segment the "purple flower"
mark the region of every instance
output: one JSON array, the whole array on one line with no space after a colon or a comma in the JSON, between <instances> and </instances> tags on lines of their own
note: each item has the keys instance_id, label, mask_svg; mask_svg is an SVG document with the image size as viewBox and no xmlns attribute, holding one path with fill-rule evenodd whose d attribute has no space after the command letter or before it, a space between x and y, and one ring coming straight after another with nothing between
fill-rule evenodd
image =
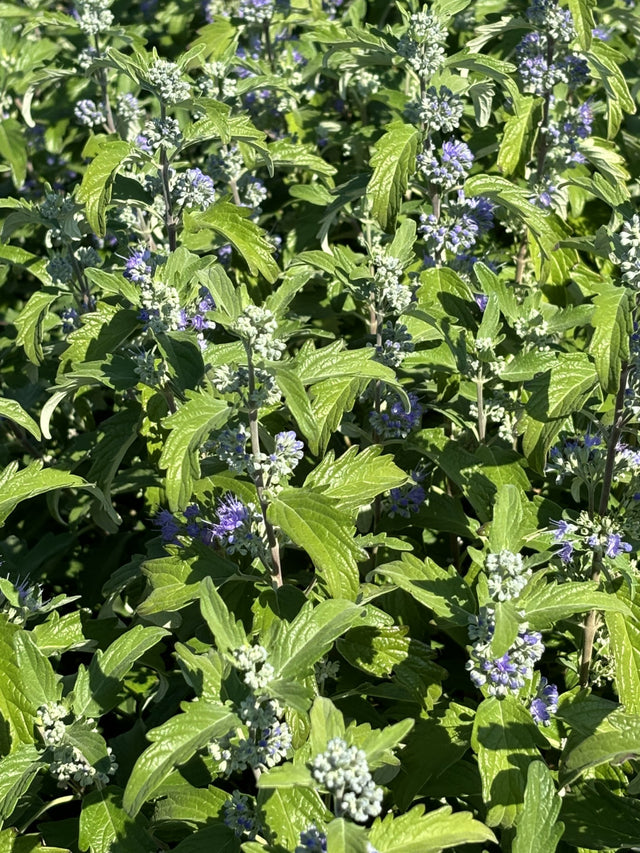
<instances>
[{"instance_id":1,"label":"purple flower","mask_svg":"<svg viewBox=\"0 0 640 853\"><path fill-rule=\"evenodd\" d=\"M535 723L539 725L548 726L550 723L550 716L556 713L558 705L558 689L556 685L549 684L546 678L541 677L537 695L530 703L530 711Z\"/></svg>"},{"instance_id":2,"label":"purple flower","mask_svg":"<svg viewBox=\"0 0 640 853\"><path fill-rule=\"evenodd\" d=\"M570 523L565 520L553 521L552 519L551 523L557 528L554 534L555 541L561 541L571 532L576 529L574 525Z\"/></svg>"},{"instance_id":3,"label":"purple flower","mask_svg":"<svg viewBox=\"0 0 640 853\"><path fill-rule=\"evenodd\" d=\"M623 541L620 535L616 533L608 535L605 553L607 557L614 558L624 552L629 552L632 550L632 546L628 543Z\"/></svg>"},{"instance_id":4,"label":"purple flower","mask_svg":"<svg viewBox=\"0 0 640 853\"><path fill-rule=\"evenodd\" d=\"M419 511L426 498L426 494L424 488L418 484L414 484L409 487L404 487L391 489L389 493L389 499L384 503L389 505L387 511L392 519L396 514L405 518L409 518L411 514Z\"/></svg>"},{"instance_id":5,"label":"purple flower","mask_svg":"<svg viewBox=\"0 0 640 853\"><path fill-rule=\"evenodd\" d=\"M160 529L161 538L164 543L168 543L177 544L177 535L180 531L180 525L174 515L168 509L162 509L153 520L153 524Z\"/></svg>"},{"instance_id":6,"label":"purple flower","mask_svg":"<svg viewBox=\"0 0 640 853\"><path fill-rule=\"evenodd\" d=\"M420 426L423 412L423 408L419 402L416 394L410 392L408 396L411 407L407 410L400 398L395 395L391 397L386 411L379 412L375 411L370 412L369 419L374 431L382 438L406 438L410 432Z\"/></svg>"},{"instance_id":7,"label":"purple flower","mask_svg":"<svg viewBox=\"0 0 640 853\"><path fill-rule=\"evenodd\" d=\"M474 299L479 308L483 313L486 308L489 300L488 295L477 293L474 294Z\"/></svg>"},{"instance_id":8,"label":"purple flower","mask_svg":"<svg viewBox=\"0 0 640 853\"><path fill-rule=\"evenodd\" d=\"M149 250L145 248L139 248L134 250L128 259L125 264L124 277L130 280L138 283L149 279L153 270L151 263L146 263L151 260L151 254Z\"/></svg>"}]
</instances>

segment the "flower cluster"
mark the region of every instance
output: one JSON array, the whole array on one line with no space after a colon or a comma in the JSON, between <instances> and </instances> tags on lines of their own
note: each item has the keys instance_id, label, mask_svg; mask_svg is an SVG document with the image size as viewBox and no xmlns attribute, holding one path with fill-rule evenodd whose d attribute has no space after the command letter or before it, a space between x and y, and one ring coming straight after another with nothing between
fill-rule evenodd
<instances>
[{"instance_id":1,"label":"flower cluster","mask_svg":"<svg viewBox=\"0 0 640 853\"><path fill-rule=\"evenodd\" d=\"M7 578L3 578L0 588L0 610L9 622L23 625L28 621L29 617L48 608L43 598L43 590L41 585L36 583L30 583L28 577L23 580L12 581Z\"/></svg>"},{"instance_id":2,"label":"flower cluster","mask_svg":"<svg viewBox=\"0 0 640 853\"><path fill-rule=\"evenodd\" d=\"M447 29L432 12L424 8L411 16L408 31L400 38L397 48L398 54L405 59L410 67L423 79L427 79L440 70L444 63L445 55L444 45L447 37Z\"/></svg>"},{"instance_id":3,"label":"flower cluster","mask_svg":"<svg viewBox=\"0 0 640 853\"><path fill-rule=\"evenodd\" d=\"M517 599L529 580L532 572L525 565L521 556L504 549L500 553L487 555L485 566L490 602L480 608L478 615L469 618L469 636L472 642L470 658L466 665L472 682L479 688L484 688L488 695L502 698L510 694L517 695L533 679L535 665L541 658L544 651L541 634L536 631L530 631L526 622L520 623L515 639L508 650L497 657L492 648L496 624L496 612L495 603Z\"/></svg>"},{"instance_id":4,"label":"flower cluster","mask_svg":"<svg viewBox=\"0 0 640 853\"><path fill-rule=\"evenodd\" d=\"M556 713L558 705L558 689L556 685L549 684L546 678L541 677L536 695L530 702L529 709L534 720L538 725L549 726L551 717Z\"/></svg>"},{"instance_id":5,"label":"flower cluster","mask_svg":"<svg viewBox=\"0 0 640 853\"><path fill-rule=\"evenodd\" d=\"M414 513L418 513L426 498L426 493L421 484L425 477L425 472L415 468L411 473L411 481L403 486L391 489L388 494L383 500L381 506L383 511L391 518L397 516L408 518Z\"/></svg>"},{"instance_id":6,"label":"flower cluster","mask_svg":"<svg viewBox=\"0 0 640 853\"><path fill-rule=\"evenodd\" d=\"M248 840L254 840L259 830L260 826L254 802L248 795L243 794L235 789L231 798L225 802L222 808L222 816L224 824L232 830L238 838L244 837Z\"/></svg>"},{"instance_id":7,"label":"flower cluster","mask_svg":"<svg viewBox=\"0 0 640 853\"><path fill-rule=\"evenodd\" d=\"M239 715L245 726L241 729L233 730L209 745L209 752L218 763L220 771L228 776L235 772L241 772L249 767L259 772L275 766L285 759L292 744L292 736L288 724L283 721L283 710L277 701L268 696L268 686L274 675L274 669L268 661L266 649L259 645L247 645L232 651L233 666L243 674L243 681L251 690L239 705Z\"/></svg>"},{"instance_id":8,"label":"flower cluster","mask_svg":"<svg viewBox=\"0 0 640 853\"><path fill-rule=\"evenodd\" d=\"M182 145L183 139L183 135L178 122L174 118L167 117L163 119L154 118L148 121L144 125L142 133L136 139L136 143L141 150L146 153L151 153L161 148L168 149L174 148L177 149Z\"/></svg>"},{"instance_id":9,"label":"flower cluster","mask_svg":"<svg viewBox=\"0 0 640 853\"><path fill-rule=\"evenodd\" d=\"M245 406L259 408L277 403L281 399L281 394L276 384L274 376L269 371L256 367L254 371L254 386L253 391L249 393L249 375L248 366L226 364L216 367L211 373L211 382L214 388L221 394L239 394L241 405Z\"/></svg>"},{"instance_id":10,"label":"flower cluster","mask_svg":"<svg viewBox=\"0 0 640 853\"><path fill-rule=\"evenodd\" d=\"M356 284L357 295L363 299L372 300L375 304L377 311L399 314L406 309L411 302L413 297L412 288L402 282L403 272L403 265L401 260L391 255L381 247L374 247L371 252L371 265L373 269L372 276L366 279L357 279Z\"/></svg>"},{"instance_id":11,"label":"flower cluster","mask_svg":"<svg viewBox=\"0 0 640 853\"><path fill-rule=\"evenodd\" d=\"M414 351L414 346L412 336L404 324L397 322L386 321L381 330L381 335L382 341L381 345L376 345L376 360L395 370L400 367L406 356L410 353Z\"/></svg>"},{"instance_id":12,"label":"flower cluster","mask_svg":"<svg viewBox=\"0 0 640 853\"><path fill-rule=\"evenodd\" d=\"M561 546L558 553L563 563L567 565L586 552L594 554L600 558L606 557L610 559L614 559L624 553L632 552L632 545L624 540L625 532L616 527L615 521L608 517L589 516L588 512L580 512L575 524L564 519L552 522L555 526L554 539L557 544Z\"/></svg>"},{"instance_id":13,"label":"flower cluster","mask_svg":"<svg viewBox=\"0 0 640 853\"><path fill-rule=\"evenodd\" d=\"M467 198L461 189L454 199L448 199L439 216L421 213L419 231L425 245L425 266L431 266L443 261L448 252L454 254L452 265L459 268L472 266L472 260L467 253L493 227L493 204L484 197Z\"/></svg>"},{"instance_id":14,"label":"flower cluster","mask_svg":"<svg viewBox=\"0 0 640 853\"><path fill-rule=\"evenodd\" d=\"M285 343L277 337L278 324L272 312L265 308L253 305L248 305L236 320L235 331L248 345L252 353L263 359L275 361L280 359L286 347Z\"/></svg>"},{"instance_id":15,"label":"flower cluster","mask_svg":"<svg viewBox=\"0 0 640 853\"><path fill-rule=\"evenodd\" d=\"M474 160L473 155L467 144L459 140L451 139L444 142L437 155L431 143L428 143L424 151L417 155L417 167L424 177L428 185L439 192L446 192L463 183L468 175Z\"/></svg>"},{"instance_id":16,"label":"flower cluster","mask_svg":"<svg viewBox=\"0 0 640 853\"><path fill-rule=\"evenodd\" d=\"M294 853L326 853L327 849L327 839L326 834L318 829L314 824L310 824L307 829L301 832L298 846L296 846Z\"/></svg>"},{"instance_id":17,"label":"flower cluster","mask_svg":"<svg viewBox=\"0 0 640 853\"><path fill-rule=\"evenodd\" d=\"M103 105L97 104L92 100L88 99L84 99L77 102L74 108L74 114L79 124L91 128L98 126L106 122L106 114Z\"/></svg>"},{"instance_id":18,"label":"flower cluster","mask_svg":"<svg viewBox=\"0 0 640 853\"><path fill-rule=\"evenodd\" d=\"M172 201L180 208L206 210L212 205L215 199L215 192L213 179L205 174L198 168L191 168L177 175L172 181L171 192Z\"/></svg>"},{"instance_id":19,"label":"flower cluster","mask_svg":"<svg viewBox=\"0 0 640 853\"><path fill-rule=\"evenodd\" d=\"M640 216L634 214L631 218L623 223L619 232L614 239L617 259L620 264L623 282L636 290L640 290Z\"/></svg>"},{"instance_id":20,"label":"flower cluster","mask_svg":"<svg viewBox=\"0 0 640 853\"><path fill-rule=\"evenodd\" d=\"M253 454L246 451L246 444L249 438L247 428L242 423L235 429L222 430L213 445L214 452L234 473L247 473L254 479L260 475L264 487L277 486L290 477L303 455L304 443L298 440L295 431L287 431L276 434L274 441L274 451L268 454L263 452Z\"/></svg>"},{"instance_id":21,"label":"flower cluster","mask_svg":"<svg viewBox=\"0 0 640 853\"><path fill-rule=\"evenodd\" d=\"M498 554L488 554L485 564L489 594L494 601L504 601L517 598L527 584L531 574L531 569L525 567L522 556L504 549Z\"/></svg>"},{"instance_id":22,"label":"flower cluster","mask_svg":"<svg viewBox=\"0 0 640 853\"><path fill-rule=\"evenodd\" d=\"M388 391L382 399L379 411L374 410L369 413L369 421L376 435L382 439L404 439L414 430L421 425L423 409L416 394L412 392L408 393L409 408L405 408L405 403L395 391Z\"/></svg>"},{"instance_id":23,"label":"flower cluster","mask_svg":"<svg viewBox=\"0 0 640 853\"><path fill-rule=\"evenodd\" d=\"M532 677L535 664L540 660L544 651L541 634L535 631L528 631L526 624L522 624L514 641L508 651L497 658L492 652L491 646L495 628L495 610L488 606L480 609L478 616L470 618L469 635L473 642L470 658L466 665L472 681L476 687L485 687L488 694L502 698L510 693L517 694Z\"/></svg>"},{"instance_id":24,"label":"flower cluster","mask_svg":"<svg viewBox=\"0 0 640 853\"><path fill-rule=\"evenodd\" d=\"M177 64L163 59L157 59L149 66L146 77L148 83L163 102L169 105L174 105L191 97L191 89L189 84L182 79L182 72Z\"/></svg>"},{"instance_id":25,"label":"flower cluster","mask_svg":"<svg viewBox=\"0 0 640 853\"><path fill-rule=\"evenodd\" d=\"M39 707L36 713L36 722L46 747L50 748L53 754L49 769L56 780L58 787L63 788L69 785L76 788L85 789L93 785L99 788L106 786L119 767L111 749L107 747L105 758L97 763L107 765L104 769L99 769L91 764L78 747L67 741L67 726L63 721L71 715L68 709L60 703L50 703ZM88 725L93 725L93 720L86 720Z\"/></svg>"},{"instance_id":26,"label":"flower cluster","mask_svg":"<svg viewBox=\"0 0 640 853\"><path fill-rule=\"evenodd\" d=\"M83 32L87 35L94 36L108 30L111 26L114 20L114 16L110 9L110 4L109 0L77 0L74 11L74 16L78 22Z\"/></svg>"},{"instance_id":27,"label":"flower cluster","mask_svg":"<svg viewBox=\"0 0 640 853\"><path fill-rule=\"evenodd\" d=\"M462 99L445 86L440 86L438 90L433 86L426 89L425 93L418 99L410 101L406 106L404 111L405 115L410 122L423 124L429 133L440 131L444 133L450 133L458 128L463 112L464 107Z\"/></svg>"},{"instance_id":28,"label":"flower cluster","mask_svg":"<svg viewBox=\"0 0 640 853\"><path fill-rule=\"evenodd\" d=\"M313 777L320 786L327 789L334 797L335 813L339 816L344 815L359 823L365 823L369 818L380 814L383 795L382 789L376 786L369 770L364 751L349 745L343 739L335 737L328 742L326 751L318 755L312 760L310 768Z\"/></svg>"},{"instance_id":29,"label":"flower cluster","mask_svg":"<svg viewBox=\"0 0 640 853\"><path fill-rule=\"evenodd\" d=\"M217 544L229 554L249 555L253 557L264 555L265 549L265 537L264 520L262 514L256 506L252 503L245 504L234 495L229 494L218 502L215 509L218 521L205 523L201 538L204 543L210 545Z\"/></svg>"}]
</instances>

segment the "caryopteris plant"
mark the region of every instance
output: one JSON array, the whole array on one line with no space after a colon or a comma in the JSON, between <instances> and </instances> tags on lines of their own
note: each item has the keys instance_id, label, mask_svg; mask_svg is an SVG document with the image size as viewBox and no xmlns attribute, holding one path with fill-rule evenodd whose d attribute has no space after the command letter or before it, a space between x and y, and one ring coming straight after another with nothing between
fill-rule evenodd
<instances>
[{"instance_id":1,"label":"caryopteris plant","mask_svg":"<svg viewBox=\"0 0 640 853\"><path fill-rule=\"evenodd\" d=\"M578 853L640 849L640 597L636 556L640 537L640 124L634 113L640 82L640 18L633 1L479 0L204 0L11 0L0 4L0 524L0 853L440 853Z\"/></svg>"}]
</instances>

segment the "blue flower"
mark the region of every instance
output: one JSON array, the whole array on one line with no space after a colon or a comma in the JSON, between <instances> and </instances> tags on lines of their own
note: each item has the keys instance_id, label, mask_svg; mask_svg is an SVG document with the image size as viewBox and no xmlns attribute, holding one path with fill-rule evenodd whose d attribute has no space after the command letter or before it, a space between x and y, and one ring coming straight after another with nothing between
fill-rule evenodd
<instances>
[{"instance_id":1,"label":"blue flower","mask_svg":"<svg viewBox=\"0 0 640 853\"><path fill-rule=\"evenodd\" d=\"M539 725L548 726L550 723L550 716L556 713L558 705L558 689L556 685L549 684L546 678L541 677L537 695L531 702L529 708L534 721Z\"/></svg>"}]
</instances>

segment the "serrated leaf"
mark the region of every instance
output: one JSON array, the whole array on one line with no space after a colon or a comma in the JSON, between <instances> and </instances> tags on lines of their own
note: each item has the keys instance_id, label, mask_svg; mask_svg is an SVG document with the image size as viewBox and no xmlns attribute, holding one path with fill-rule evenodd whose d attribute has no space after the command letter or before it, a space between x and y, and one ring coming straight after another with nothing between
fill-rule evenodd
<instances>
[{"instance_id":1,"label":"serrated leaf","mask_svg":"<svg viewBox=\"0 0 640 853\"><path fill-rule=\"evenodd\" d=\"M501 825L508 827L513 825L524 801L527 768L531 761L539 757L538 747L547 743L540 734L529 712L517 697L508 695L502 699L490 697L481 702L476 713L472 738L472 745L478 757L478 765L482 779L483 799L488 809L487 822L489 826Z\"/></svg>"},{"instance_id":2,"label":"serrated leaf","mask_svg":"<svg viewBox=\"0 0 640 853\"><path fill-rule=\"evenodd\" d=\"M2 496L0 500L0 525L4 522L8 516L19 503L32 497L62 488L78 488L90 491L98 500L117 529L119 518L100 490L91 483L86 482L83 478L58 469L43 468L41 460L31 462L25 469L18 470L17 464L12 464L6 467L0 474L0 484L2 488Z\"/></svg>"},{"instance_id":3,"label":"serrated leaf","mask_svg":"<svg viewBox=\"0 0 640 853\"><path fill-rule=\"evenodd\" d=\"M410 638L406 636L407 632L405 627L395 626L362 626L351 629L345 637L337 641L337 648L341 655L353 666L363 671L378 677L390 676L395 666L399 664L407 658L411 642Z\"/></svg>"},{"instance_id":4,"label":"serrated leaf","mask_svg":"<svg viewBox=\"0 0 640 853\"><path fill-rule=\"evenodd\" d=\"M78 194L78 200L85 205L85 213L88 223L96 234L101 237L106 233L106 207L110 199L112 184L116 174L134 148L132 144L122 140L111 140L102 144L97 155L88 166L84 175Z\"/></svg>"},{"instance_id":5,"label":"serrated leaf","mask_svg":"<svg viewBox=\"0 0 640 853\"><path fill-rule=\"evenodd\" d=\"M610 716L601 721L593 733L575 742L573 738L569 739L561 756L560 771L560 782L568 785L590 768L609 763L620 763L628 758L640 755L640 716L628 714L618 717Z\"/></svg>"},{"instance_id":6,"label":"serrated leaf","mask_svg":"<svg viewBox=\"0 0 640 853\"><path fill-rule=\"evenodd\" d=\"M79 837L78 842L80 850L95 853L143 853L157 850L157 843L145 829L141 821L131 819L122 808L122 792L117 788L110 786L104 789L92 791L83 798L79 824Z\"/></svg>"},{"instance_id":7,"label":"serrated leaf","mask_svg":"<svg viewBox=\"0 0 640 853\"><path fill-rule=\"evenodd\" d=\"M514 115L508 117L505 123L497 159L497 166L504 175L509 176L519 171L530 158L534 127L534 112L542 102L542 99L531 96L519 96L514 102Z\"/></svg>"},{"instance_id":8,"label":"serrated leaf","mask_svg":"<svg viewBox=\"0 0 640 853\"><path fill-rule=\"evenodd\" d=\"M41 433L38 425L28 413L23 408L18 401L6 398L0 398L0 417L9 419L24 429L32 435L39 441L41 438Z\"/></svg>"},{"instance_id":9,"label":"serrated leaf","mask_svg":"<svg viewBox=\"0 0 640 853\"><path fill-rule=\"evenodd\" d=\"M264 817L274 843L286 850L294 850L300 840L300 833L308 828L311 823L321 827L333 817L322 801L318 792L308 788L292 787L260 791L258 797L258 805L261 813Z\"/></svg>"},{"instance_id":10,"label":"serrated leaf","mask_svg":"<svg viewBox=\"0 0 640 853\"><path fill-rule=\"evenodd\" d=\"M469 618L475 611L474 598L469 588L453 567L444 570L427 557L423 562L412 555L403 554L402 560L387 563L377 568L376 572L407 592L442 619L458 626L468 626Z\"/></svg>"},{"instance_id":11,"label":"serrated leaf","mask_svg":"<svg viewBox=\"0 0 640 853\"><path fill-rule=\"evenodd\" d=\"M226 422L232 411L226 402L216 398L207 393L188 390L186 394L186 402L182 404L178 410L163 421L163 425L170 431L163 448L159 463L167 472L165 485L169 507L173 511L186 507L192 493L194 481L200 477L199 455L201 446L212 430L221 428Z\"/></svg>"},{"instance_id":12,"label":"serrated leaf","mask_svg":"<svg viewBox=\"0 0 640 853\"><path fill-rule=\"evenodd\" d=\"M147 737L152 743L138 758L131 773L125 792L123 802L124 808L131 816L135 816L146 801L150 798L173 769L189 760L195 753L217 737L222 737L233 727L239 724L238 718L222 705L207 703L201 699L188 705L184 712L171 718L165 723L147 733Z\"/></svg>"},{"instance_id":13,"label":"serrated leaf","mask_svg":"<svg viewBox=\"0 0 640 853\"><path fill-rule=\"evenodd\" d=\"M597 0L568 0L568 6L576 32L577 38L583 51L588 51L591 46L592 38L592 31L595 27L595 23L592 10L597 4Z\"/></svg>"},{"instance_id":14,"label":"serrated leaf","mask_svg":"<svg viewBox=\"0 0 640 853\"><path fill-rule=\"evenodd\" d=\"M38 647L29 633L22 631L16 634L13 641L16 663L21 675L21 687L25 695L35 707L58 700L61 691L58 687L58 679L50 662Z\"/></svg>"},{"instance_id":15,"label":"serrated leaf","mask_svg":"<svg viewBox=\"0 0 640 853\"><path fill-rule=\"evenodd\" d=\"M640 803L636 798L620 796L610 790L606 782L591 781L578 786L573 786L570 792L563 798L561 816L565 826L563 841L567 844L577 847L581 853L590 853L593 849L611 851L615 850L630 851L640 845Z\"/></svg>"},{"instance_id":16,"label":"serrated leaf","mask_svg":"<svg viewBox=\"0 0 640 853\"><path fill-rule=\"evenodd\" d=\"M269 661L274 668L276 677L298 681L311 674L313 665L331 649L335 640L347 631L361 616L364 612L363 608L348 601L330 599L320 602L315 606L310 602L306 603L292 622L280 621L274 622L268 639Z\"/></svg>"},{"instance_id":17,"label":"serrated leaf","mask_svg":"<svg viewBox=\"0 0 640 853\"><path fill-rule=\"evenodd\" d=\"M614 672L615 687L620 701L629 713L640 714L640 607L636 601L631 599L628 588L624 586L617 591L617 596L629 606L630 614L622 614L610 611L605 614L606 623L610 641L610 647L615 667Z\"/></svg>"},{"instance_id":18,"label":"serrated leaf","mask_svg":"<svg viewBox=\"0 0 640 853\"><path fill-rule=\"evenodd\" d=\"M217 201L204 213L184 215L185 234L184 244L189 248L195 248L189 238L192 235L196 236L199 229L210 229L221 235L225 241L231 243L246 262L253 276L260 274L270 283L275 282L281 272L273 256L274 246L266 239L264 230L248 218L251 212L226 201Z\"/></svg>"},{"instance_id":19,"label":"serrated leaf","mask_svg":"<svg viewBox=\"0 0 640 853\"><path fill-rule=\"evenodd\" d=\"M348 449L343 455L336 459L333 450L329 452L320 463L306 478L304 485L335 500L337 505L353 511L369 503L379 494L402 485L407 481L407 474L396 465L391 455L381 455L384 449L377 444L361 450L355 446Z\"/></svg>"},{"instance_id":20,"label":"serrated leaf","mask_svg":"<svg viewBox=\"0 0 640 853\"><path fill-rule=\"evenodd\" d=\"M216 641L216 648L224 652L231 652L235 649L247 644L247 638L244 629L239 621L234 620L226 604L218 592L211 578L207 577L200 583L201 597L201 610L207 624Z\"/></svg>"},{"instance_id":21,"label":"serrated leaf","mask_svg":"<svg viewBox=\"0 0 640 853\"><path fill-rule=\"evenodd\" d=\"M5 118L0 121L0 156L9 164L12 178L16 190L20 190L24 185L28 160L27 147L22 126L15 118Z\"/></svg>"},{"instance_id":22,"label":"serrated leaf","mask_svg":"<svg viewBox=\"0 0 640 853\"><path fill-rule=\"evenodd\" d=\"M327 853L368 853L369 847L367 834L365 829L341 818L335 818L328 826L326 831L327 841Z\"/></svg>"},{"instance_id":23,"label":"serrated leaf","mask_svg":"<svg viewBox=\"0 0 640 853\"><path fill-rule=\"evenodd\" d=\"M544 630L552 627L557 620L564 619L577 613L585 612L593 609L622 614L626 617L631 616L628 605L614 595L599 591L595 582L575 582L571 581L559 584L555 581L547 584L527 586L515 603L518 609L523 611L523 618L533 630Z\"/></svg>"},{"instance_id":24,"label":"serrated leaf","mask_svg":"<svg viewBox=\"0 0 640 853\"><path fill-rule=\"evenodd\" d=\"M564 824L557 822L562 802L558 794L550 771L542 761L534 761L529 765L525 792L523 809L516 822L516 836L512 846L512 853L555 853L559 841L564 831Z\"/></svg>"},{"instance_id":25,"label":"serrated leaf","mask_svg":"<svg viewBox=\"0 0 640 853\"><path fill-rule=\"evenodd\" d=\"M306 551L315 567L320 581L329 597L353 601L356 597L359 585L358 559L364 559L364 553L354 539L355 529L331 499L308 490L288 487L282 490L269 506L268 517L271 523L281 528L294 543Z\"/></svg>"},{"instance_id":26,"label":"serrated leaf","mask_svg":"<svg viewBox=\"0 0 640 853\"><path fill-rule=\"evenodd\" d=\"M546 460L546 453L561 430L563 421L570 415L579 410L594 391L598 382L598 377L594 366L584 353L561 353L555 366L529 382L527 386L531 393L524 420L525 430L523 441L523 451L528 458L531 465L537 470L542 471Z\"/></svg>"},{"instance_id":27,"label":"serrated leaf","mask_svg":"<svg viewBox=\"0 0 640 853\"><path fill-rule=\"evenodd\" d=\"M14 322L18 332L16 342L23 347L30 362L37 365L43 362L44 356L42 348L42 326L51 306L60 296L59 291L46 286L32 295ZM44 275L44 262L39 262L42 266L42 271ZM32 265L29 270L36 274ZM2 248L0 246L0 256Z\"/></svg>"},{"instance_id":28,"label":"serrated leaf","mask_svg":"<svg viewBox=\"0 0 640 853\"><path fill-rule=\"evenodd\" d=\"M374 145L370 161L373 172L367 188L367 194L371 201L371 211L383 230L393 226L407 188L410 175L414 172L420 134L418 129L401 121L395 121L388 126L383 135Z\"/></svg>"},{"instance_id":29,"label":"serrated leaf","mask_svg":"<svg viewBox=\"0 0 640 853\"><path fill-rule=\"evenodd\" d=\"M591 321L594 331L589 347L589 352L593 357L602 387L605 392L615 394L618 390L622 362L627 361L629 356L629 340L633 327L629 295L626 289L621 287L611 287L597 294L593 301L595 308Z\"/></svg>"},{"instance_id":30,"label":"serrated leaf","mask_svg":"<svg viewBox=\"0 0 640 853\"><path fill-rule=\"evenodd\" d=\"M14 751L0 760L0 826L11 816L19 800L28 789L43 765L40 759L41 755L33 744L18 744Z\"/></svg>"},{"instance_id":31,"label":"serrated leaf","mask_svg":"<svg viewBox=\"0 0 640 853\"><path fill-rule=\"evenodd\" d=\"M77 716L93 717L104 714L116 704L122 685L122 680L137 660L169 633L162 627L136 625L112 642L104 652L97 651L92 659L87 671L86 686L81 692L77 684L74 694L73 709Z\"/></svg>"},{"instance_id":32,"label":"serrated leaf","mask_svg":"<svg viewBox=\"0 0 640 853\"><path fill-rule=\"evenodd\" d=\"M368 834L371 845L387 853L438 853L447 848L465 844L489 842L496 840L492 831L486 826L473 818L470 812L453 812L450 806L446 806L424 815L424 806L418 805L406 814L396 817L390 814L383 819L377 818Z\"/></svg>"}]
</instances>

